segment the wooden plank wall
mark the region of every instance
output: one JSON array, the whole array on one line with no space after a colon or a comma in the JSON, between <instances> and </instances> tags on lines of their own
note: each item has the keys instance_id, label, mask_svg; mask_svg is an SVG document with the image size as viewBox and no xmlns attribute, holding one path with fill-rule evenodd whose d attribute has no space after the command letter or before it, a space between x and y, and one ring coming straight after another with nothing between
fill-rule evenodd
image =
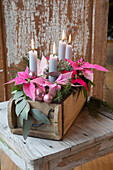
<instances>
[{"instance_id":1,"label":"wooden plank wall","mask_svg":"<svg viewBox=\"0 0 113 170\"><path fill-rule=\"evenodd\" d=\"M2 7L0 2L0 102L6 100L6 86L3 86L3 83L6 82L6 70L5 72L6 68L5 66L6 66L5 62L6 64L4 55L3 40L3 30L2 15Z\"/></svg>"},{"instance_id":2,"label":"wooden plank wall","mask_svg":"<svg viewBox=\"0 0 113 170\"><path fill-rule=\"evenodd\" d=\"M15 74L10 72L10 70L14 70L22 67L22 57L27 56L30 49L30 42L33 34L33 36L35 43L35 47L38 51L40 55L44 54L45 56L49 56L52 52L52 45L55 40L57 47L57 53L58 51L58 43L61 38L62 30L64 29L66 33L66 41L70 33L72 34L73 56L76 58L84 57L86 60L98 63L100 61L91 58L98 57L97 53L93 54L91 49L96 50L95 48L94 38L93 34L95 30L93 31L94 26L97 21L99 15L94 15L100 10L101 4L98 8L97 0L41 0L35 1L37 0L28 0L27 2L24 0L11 0L13 1L2 0L2 14L3 30L4 40L5 44L4 45L6 62L7 81L12 78ZM10 91L11 89L9 85L6 87L7 93L7 99L10 98ZM107 14L104 8L103 19ZM99 89L98 90L98 86L94 92L97 94ZM108 2L105 0L100 0L105 4ZM105 57L104 57L102 65L105 65ZM99 83L103 84L103 80ZM0 101L2 97L0 94ZM97 19L93 19L97 16ZM98 78L98 73L96 73L96 74ZM102 31L105 28L103 27ZM96 46L97 48L97 43Z\"/></svg>"},{"instance_id":3,"label":"wooden plank wall","mask_svg":"<svg viewBox=\"0 0 113 170\"><path fill-rule=\"evenodd\" d=\"M102 1L97 0L94 2L95 10L95 21L94 38L94 59L93 57L94 63L97 63L105 67L106 66L107 48L107 38L108 20L109 2L109 0L100 0ZM99 98L102 99L106 98L105 97L105 74L102 72L94 71L95 76L94 77L94 83L97 84L94 88L94 92L93 94Z\"/></svg>"}]
</instances>

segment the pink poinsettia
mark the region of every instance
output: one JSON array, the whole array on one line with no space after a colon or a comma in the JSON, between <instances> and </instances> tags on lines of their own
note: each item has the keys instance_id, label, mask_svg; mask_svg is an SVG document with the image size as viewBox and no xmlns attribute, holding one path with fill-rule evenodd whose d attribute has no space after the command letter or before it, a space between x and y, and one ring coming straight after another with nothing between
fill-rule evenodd
<instances>
[{"instance_id":1,"label":"pink poinsettia","mask_svg":"<svg viewBox=\"0 0 113 170\"><path fill-rule=\"evenodd\" d=\"M108 70L101 66L96 64L92 64L88 62L84 62L82 58L81 59L75 62L71 61L73 60L66 59L66 61L68 61L75 71L76 70L82 70L86 68L90 68L91 69L92 68L98 70L107 72Z\"/></svg>"},{"instance_id":2,"label":"pink poinsettia","mask_svg":"<svg viewBox=\"0 0 113 170\"><path fill-rule=\"evenodd\" d=\"M108 70L101 66L96 64L92 64L88 62L84 62L81 66L83 69L86 68L91 68L102 71L107 72L108 72Z\"/></svg>"},{"instance_id":3,"label":"pink poinsettia","mask_svg":"<svg viewBox=\"0 0 113 170\"><path fill-rule=\"evenodd\" d=\"M58 75L60 76L56 79L55 83L56 81L57 83L62 85L66 85L67 82L70 78L71 80L72 74L72 72L68 72L66 73Z\"/></svg>"},{"instance_id":4,"label":"pink poinsettia","mask_svg":"<svg viewBox=\"0 0 113 170\"><path fill-rule=\"evenodd\" d=\"M82 57L81 59L75 62L71 61L73 60L66 59L66 61L68 61L73 68L72 80L72 84L78 83L85 87L88 92L88 88L87 85L81 78L76 76L75 78L76 73L77 75L77 70L82 71L79 73L91 81L93 81L93 71L90 69L94 69L107 72L108 70L101 66L96 64L91 64L88 62L84 62Z\"/></svg>"},{"instance_id":5,"label":"pink poinsettia","mask_svg":"<svg viewBox=\"0 0 113 170\"><path fill-rule=\"evenodd\" d=\"M43 77L39 77L30 81L33 83L35 83L39 86L43 87L51 85L52 83L47 80L49 79L44 79Z\"/></svg>"},{"instance_id":6,"label":"pink poinsettia","mask_svg":"<svg viewBox=\"0 0 113 170\"><path fill-rule=\"evenodd\" d=\"M79 62L73 62L73 61L69 59L64 59L67 61L69 62L67 63L71 63L70 64L73 68L75 70L82 70L84 68L80 67Z\"/></svg>"},{"instance_id":7,"label":"pink poinsettia","mask_svg":"<svg viewBox=\"0 0 113 170\"><path fill-rule=\"evenodd\" d=\"M54 98L58 89L59 91L61 88L61 86L56 84L57 83L53 84L52 83L47 80L49 79L44 79L43 77L39 77L32 80L30 80L31 77L29 75L28 68L27 66L25 72L18 72L18 77L16 77L16 78L12 80L5 84L8 84L14 82L15 82L15 85L23 84L23 90L25 94L33 100L35 100L35 84L34 84L35 82L38 86L39 87L43 89L44 90L45 90L45 86L49 86L49 92Z\"/></svg>"},{"instance_id":8,"label":"pink poinsettia","mask_svg":"<svg viewBox=\"0 0 113 170\"><path fill-rule=\"evenodd\" d=\"M74 70L72 72L72 78L71 76L72 79L75 78L76 74L77 76L77 72L78 71Z\"/></svg>"},{"instance_id":9,"label":"pink poinsettia","mask_svg":"<svg viewBox=\"0 0 113 170\"><path fill-rule=\"evenodd\" d=\"M83 73L84 77L85 77L91 81L93 82L93 71L89 69L83 69Z\"/></svg>"},{"instance_id":10,"label":"pink poinsettia","mask_svg":"<svg viewBox=\"0 0 113 170\"><path fill-rule=\"evenodd\" d=\"M23 90L25 94L33 100L35 100L35 86L33 82L29 82L29 84L27 79L31 78L29 75L29 70L27 66L25 72L18 72L18 77L15 78L7 83L5 84L8 84L14 82L15 82L15 85L18 85L23 84Z\"/></svg>"},{"instance_id":11,"label":"pink poinsettia","mask_svg":"<svg viewBox=\"0 0 113 170\"><path fill-rule=\"evenodd\" d=\"M35 86L31 81L29 84L25 83L23 85L23 90L28 97L30 97L34 102L35 100Z\"/></svg>"},{"instance_id":12,"label":"pink poinsettia","mask_svg":"<svg viewBox=\"0 0 113 170\"><path fill-rule=\"evenodd\" d=\"M18 77L17 77L10 81L5 84L8 84L14 82L15 82L15 85L24 84L22 83L26 83L28 82L24 79L28 79L28 73L27 75L28 71L28 67L27 66L25 72L18 72Z\"/></svg>"},{"instance_id":13,"label":"pink poinsettia","mask_svg":"<svg viewBox=\"0 0 113 170\"><path fill-rule=\"evenodd\" d=\"M71 81L72 84L78 83L83 86L84 86L87 91L89 92L89 90L87 86L86 82L84 82L80 77L76 79L72 79L72 83Z\"/></svg>"},{"instance_id":14,"label":"pink poinsettia","mask_svg":"<svg viewBox=\"0 0 113 170\"><path fill-rule=\"evenodd\" d=\"M52 83L47 80L49 79L44 79L43 77L39 77L33 80L31 80L31 82L35 83L41 88L45 90L45 86L48 86L49 88L49 93L54 97L55 97L57 90L61 90L61 86L56 84L57 83L52 84Z\"/></svg>"},{"instance_id":15,"label":"pink poinsettia","mask_svg":"<svg viewBox=\"0 0 113 170\"><path fill-rule=\"evenodd\" d=\"M59 90L61 90L61 86L60 85L52 84L50 87L49 92L54 98L56 96L56 92Z\"/></svg>"},{"instance_id":16,"label":"pink poinsettia","mask_svg":"<svg viewBox=\"0 0 113 170\"><path fill-rule=\"evenodd\" d=\"M83 58L81 58L76 62L80 64L81 63L83 63Z\"/></svg>"}]
</instances>

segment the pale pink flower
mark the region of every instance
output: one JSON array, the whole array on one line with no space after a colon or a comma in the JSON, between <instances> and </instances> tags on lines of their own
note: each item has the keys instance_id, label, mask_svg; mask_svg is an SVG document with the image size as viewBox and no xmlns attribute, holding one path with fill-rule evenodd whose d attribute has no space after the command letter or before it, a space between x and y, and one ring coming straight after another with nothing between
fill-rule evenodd
<instances>
[{"instance_id":1,"label":"pale pink flower","mask_svg":"<svg viewBox=\"0 0 113 170\"><path fill-rule=\"evenodd\" d=\"M39 76L43 76L43 74L44 70L48 67L48 63L46 58L43 56L42 56L41 60L37 59L37 69L38 67L37 75Z\"/></svg>"},{"instance_id":2,"label":"pale pink flower","mask_svg":"<svg viewBox=\"0 0 113 170\"><path fill-rule=\"evenodd\" d=\"M93 71L87 68L88 69L83 69L83 73L84 77L85 77L91 81L93 81Z\"/></svg>"},{"instance_id":3,"label":"pale pink flower","mask_svg":"<svg viewBox=\"0 0 113 170\"><path fill-rule=\"evenodd\" d=\"M40 78L37 78L33 80L30 81L34 83L35 83L41 88L45 90L45 86L48 86L49 88L49 92L54 98L58 89L59 91L61 88L61 86L56 84L57 83L52 84L52 83L47 80L49 79L45 79L42 77L38 77Z\"/></svg>"},{"instance_id":4,"label":"pale pink flower","mask_svg":"<svg viewBox=\"0 0 113 170\"><path fill-rule=\"evenodd\" d=\"M59 77L54 81L57 82L59 84L63 85L67 85L65 84L67 83L70 78L71 80L72 74L74 72L66 72L68 73L60 74Z\"/></svg>"}]
</instances>

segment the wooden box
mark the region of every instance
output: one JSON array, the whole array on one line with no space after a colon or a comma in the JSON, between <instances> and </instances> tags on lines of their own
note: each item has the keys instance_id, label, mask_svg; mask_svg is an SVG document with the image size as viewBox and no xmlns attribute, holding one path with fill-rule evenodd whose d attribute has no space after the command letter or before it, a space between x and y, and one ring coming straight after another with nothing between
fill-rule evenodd
<instances>
[{"instance_id":1,"label":"wooden box","mask_svg":"<svg viewBox=\"0 0 113 170\"><path fill-rule=\"evenodd\" d=\"M82 89L78 94L78 92L75 94L70 94L62 104L53 104L55 103L48 104L44 102L40 102L28 101L30 104L31 108L36 108L43 112L46 116L50 111L49 118L49 119L51 123L50 125L45 124L39 127L32 127L30 131L29 136L44 138L49 139L60 140L70 127L73 122L83 107L86 101L86 97L85 99L84 96ZM11 132L15 134L22 134L22 129L19 122L19 117L16 116L15 111L15 106L13 98L12 100L11 98L8 104L8 121ZM35 125L40 123L34 119L33 122Z\"/></svg>"}]
</instances>

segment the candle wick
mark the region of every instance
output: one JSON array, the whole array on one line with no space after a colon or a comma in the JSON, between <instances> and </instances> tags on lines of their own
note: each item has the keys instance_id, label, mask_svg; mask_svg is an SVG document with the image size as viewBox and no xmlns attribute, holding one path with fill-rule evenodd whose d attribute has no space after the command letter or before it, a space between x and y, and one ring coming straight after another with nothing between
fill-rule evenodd
<instances>
[{"instance_id":1,"label":"candle wick","mask_svg":"<svg viewBox=\"0 0 113 170\"><path fill-rule=\"evenodd\" d=\"M32 50L34 54L34 49L32 49Z\"/></svg>"},{"instance_id":2,"label":"candle wick","mask_svg":"<svg viewBox=\"0 0 113 170\"><path fill-rule=\"evenodd\" d=\"M68 46L69 45L72 43L68 42Z\"/></svg>"},{"instance_id":3,"label":"candle wick","mask_svg":"<svg viewBox=\"0 0 113 170\"><path fill-rule=\"evenodd\" d=\"M61 41L64 42L64 39Z\"/></svg>"}]
</instances>

